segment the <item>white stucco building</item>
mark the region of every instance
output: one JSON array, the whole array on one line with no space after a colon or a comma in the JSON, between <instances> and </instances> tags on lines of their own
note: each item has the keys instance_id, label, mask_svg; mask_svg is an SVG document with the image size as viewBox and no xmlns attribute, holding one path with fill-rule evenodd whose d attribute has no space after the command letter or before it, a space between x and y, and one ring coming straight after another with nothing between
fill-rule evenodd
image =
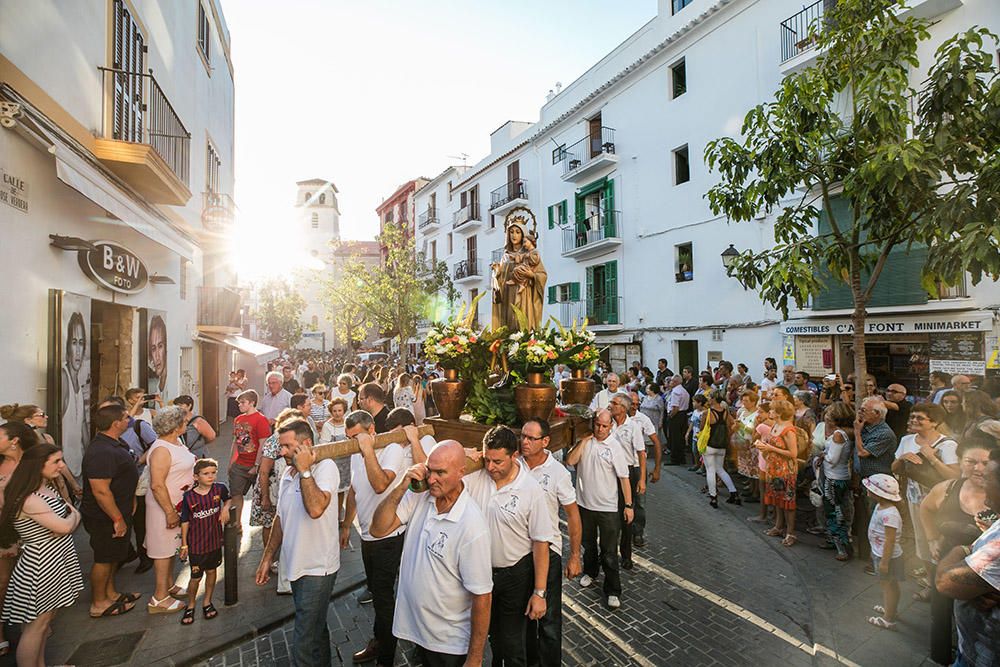
<instances>
[{"instance_id":1,"label":"white stucco building","mask_svg":"<svg viewBox=\"0 0 1000 667\"><path fill-rule=\"evenodd\" d=\"M7 288L0 292L0 308L4 313L0 342L8 354L0 402L36 403L48 409L52 433L61 434L68 453L85 436L87 408L99 398L138 385L172 398L182 393L195 395L197 412L216 422L225 412L223 390L229 369L246 361L236 356L241 345L258 362L271 352L232 335L240 333L240 302L227 256L234 215L234 87L229 32L218 0L83 0L76 2L0 0L0 165L4 180L0 206L0 263L7 268Z\"/></svg>"},{"instance_id":2,"label":"white stucco building","mask_svg":"<svg viewBox=\"0 0 1000 667\"><path fill-rule=\"evenodd\" d=\"M775 311L726 275L720 255L732 245L738 250L762 249L773 243L773 218L735 225L711 213L704 194L717 180L703 162L706 143L723 135L736 136L748 109L772 97L783 76L814 61L816 51L803 39L808 23L823 12L824 0L806 6L784 0L660 0L658 14L571 84L549 95L536 123L508 122L491 135L491 153L460 176L447 170L416 193L417 214L436 209L437 224L417 224L416 244L447 260L465 300L485 291L479 320L490 322L490 262L494 251L504 246L503 215L515 206L527 206L536 216L540 250L548 274L546 312L566 324L587 316L615 368L639 359L651 368L663 356L674 370L687 364L697 369L720 359L748 363L757 378L764 356L792 359L800 347L798 365L814 373L851 368L848 340L829 336L797 341ZM905 295L887 282L885 300L871 312L910 319L930 310L941 311L946 320L983 322L976 343L979 366L995 344L990 306L1000 293L994 284L956 290L929 304L926 293ZM914 14L935 19L934 39L922 50L928 64L939 41L974 24L1000 29L1000 4L985 0L910 0ZM871 353L881 357L880 378L916 376L921 371L901 368L913 355L927 359L935 334L889 340L873 337ZM792 313L794 319L818 320L844 317L837 304L818 297L809 311Z\"/></svg>"},{"instance_id":3,"label":"white stucco building","mask_svg":"<svg viewBox=\"0 0 1000 667\"><path fill-rule=\"evenodd\" d=\"M337 198L338 190L332 181L316 178L297 182L293 235L295 245L307 251L302 255L313 259L312 265L295 280L296 289L300 288L307 304L302 316L305 327L304 335L298 346L323 350L334 346L334 331L332 323L327 315L321 281L307 279L312 270L327 271L333 262L335 244L340 241L340 212Z\"/></svg>"}]
</instances>

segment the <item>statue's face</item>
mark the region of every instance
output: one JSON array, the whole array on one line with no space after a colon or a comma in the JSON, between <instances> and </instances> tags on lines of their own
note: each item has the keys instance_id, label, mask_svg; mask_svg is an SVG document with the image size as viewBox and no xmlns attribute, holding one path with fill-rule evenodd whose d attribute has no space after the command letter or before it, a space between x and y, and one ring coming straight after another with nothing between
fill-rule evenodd
<instances>
[{"instance_id":1,"label":"statue's face","mask_svg":"<svg viewBox=\"0 0 1000 667\"><path fill-rule=\"evenodd\" d=\"M509 230L509 238L512 243L516 245L520 245L523 239L523 235L520 228L515 225L512 225Z\"/></svg>"}]
</instances>

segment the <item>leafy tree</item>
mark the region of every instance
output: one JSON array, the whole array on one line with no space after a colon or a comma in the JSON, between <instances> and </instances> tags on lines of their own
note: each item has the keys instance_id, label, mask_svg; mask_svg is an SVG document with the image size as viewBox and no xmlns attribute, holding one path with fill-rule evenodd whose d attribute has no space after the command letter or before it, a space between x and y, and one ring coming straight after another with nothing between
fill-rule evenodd
<instances>
[{"instance_id":1,"label":"leafy tree","mask_svg":"<svg viewBox=\"0 0 1000 667\"><path fill-rule=\"evenodd\" d=\"M323 291L327 318L333 325L335 340L350 350L356 350L367 337L372 324L361 304L346 297L360 289L356 282L357 278L338 268L334 274L323 279L324 286Z\"/></svg>"},{"instance_id":2,"label":"leafy tree","mask_svg":"<svg viewBox=\"0 0 1000 667\"><path fill-rule=\"evenodd\" d=\"M378 239L382 248L382 265L376 269L366 266L356 258L349 258L342 267L342 279L330 284L325 298L328 304L348 304L347 309L364 314L364 321L369 322L398 340L401 357L405 364L408 353L407 339L416 335L418 319L442 319L449 309L457 293L450 279L445 262L427 262L421 252L414 252L412 239L395 225L385 225Z\"/></svg>"},{"instance_id":3,"label":"leafy tree","mask_svg":"<svg viewBox=\"0 0 1000 667\"><path fill-rule=\"evenodd\" d=\"M840 0L814 28L814 43L820 54L817 65L785 77L773 100L755 107L746 115L740 139L721 138L707 144L706 164L720 172L721 180L706 195L713 211L739 223L780 208L774 227L775 245L760 252L744 251L728 272L787 316L790 298L800 307L830 284L847 283L852 294L856 377L863 378L867 368L864 350L866 307L892 253L921 248L928 252L921 283L934 296L941 285L958 285L968 272L976 284L985 276L1000 277L1000 81L993 58L998 38L977 26L946 40L936 51L935 60L918 92L911 85L911 78L923 76L917 56L921 43L930 38L927 21L901 16L902 0ZM835 208L831 202L841 196L848 206ZM821 220L831 231L818 234Z\"/></svg>"},{"instance_id":4,"label":"leafy tree","mask_svg":"<svg viewBox=\"0 0 1000 667\"><path fill-rule=\"evenodd\" d=\"M287 349L293 348L302 337L303 327L301 316L306 304L302 296L291 288L284 279L267 279L259 288L259 306L257 316L259 325L267 333L267 339L271 344Z\"/></svg>"}]
</instances>

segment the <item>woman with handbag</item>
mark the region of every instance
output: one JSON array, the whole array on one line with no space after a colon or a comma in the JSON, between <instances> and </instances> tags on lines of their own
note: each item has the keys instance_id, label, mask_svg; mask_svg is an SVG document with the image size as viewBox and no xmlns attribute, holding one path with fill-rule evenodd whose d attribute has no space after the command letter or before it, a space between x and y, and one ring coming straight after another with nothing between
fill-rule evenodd
<instances>
[{"instance_id":1,"label":"woman with handbag","mask_svg":"<svg viewBox=\"0 0 1000 667\"><path fill-rule=\"evenodd\" d=\"M960 475L956 441L940 432L946 418L943 408L934 403L924 403L912 407L908 423L909 434L902 438L896 452L891 472L906 479L906 497L913 526L917 557L923 562L927 571L931 568L931 553L919 516L920 504L931 488L943 480L956 478ZM924 586L920 592L914 595L914 599L925 602L930 600L929 586Z\"/></svg>"},{"instance_id":2,"label":"woman with handbag","mask_svg":"<svg viewBox=\"0 0 1000 667\"><path fill-rule=\"evenodd\" d=\"M775 422L771 430L770 444L758 439L754 445L764 455L767 465L767 485L764 502L775 507L775 526L765 533L770 536L784 536L782 544L787 547L793 546L797 540L795 532L798 439L794 422L795 409L791 402L783 400L771 401L771 416Z\"/></svg>"},{"instance_id":3,"label":"woman with handbag","mask_svg":"<svg viewBox=\"0 0 1000 667\"><path fill-rule=\"evenodd\" d=\"M724 465L729 438L728 411L723 401L724 395L722 390L714 390L709 396L709 409L705 417L706 422L703 428L708 430L708 435L703 457L705 464L709 498L711 507L718 509L717 494L717 476L722 479L730 495L726 502L732 504L743 505L734 484Z\"/></svg>"}]
</instances>

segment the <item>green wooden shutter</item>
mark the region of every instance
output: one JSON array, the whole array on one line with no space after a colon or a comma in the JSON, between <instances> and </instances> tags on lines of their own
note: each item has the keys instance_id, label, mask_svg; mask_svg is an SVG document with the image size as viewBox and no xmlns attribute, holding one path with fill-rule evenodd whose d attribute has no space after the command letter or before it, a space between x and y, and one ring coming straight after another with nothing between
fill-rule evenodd
<instances>
[{"instance_id":1,"label":"green wooden shutter","mask_svg":"<svg viewBox=\"0 0 1000 667\"><path fill-rule=\"evenodd\" d=\"M574 282L569 284L569 300L572 302L578 302L580 299L580 283Z\"/></svg>"},{"instance_id":2,"label":"green wooden shutter","mask_svg":"<svg viewBox=\"0 0 1000 667\"><path fill-rule=\"evenodd\" d=\"M587 234L587 225L585 217L585 201L584 197L577 195L575 199L575 229L576 233L573 247L578 248L586 244Z\"/></svg>"},{"instance_id":3,"label":"green wooden shutter","mask_svg":"<svg viewBox=\"0 0 1000 667\"><path fill-rule=\"evenodd\" d=\"M605 312L607 324L619 324L617 279L617 260L613 260L605 264Z\"/></svg>"},{"instance_id":4,"label":"green wooden shutter","mask_svg":"<svg viewBox=\"0 0 1000 667\"><path fill-rule=\"evenodd\" d=\"M553 230L554 226L554 219L553 206L548 206L548 228Z\"/></svg>"},{"instance_id":5,"label":"green wooden shutter","mask_svg":"<svg viewBox=\"0 0 1000 667\"><path fill-rule=\"evenodd\" d=\"M557 289L555 285L550 285L548 288L548 304L552 304L556 303L556 289Z\"/></svg>"},{"instance_id":6,"label":"green wooden shutter","mask_svg":"<svg viewBox=\"0 0 1000 667\"><path fill-rule=\"evenodd\" d=\"M568 201L563 199L561 206L559 220L561 226L565 226L567 224L568 212Z\"/></svg>"},{"instance_id":7,"label":"green wooden shutter","mask_svg":"<svg viewBox=\"0 0 1000 667\"><path fill-rule=\"evenodd\" d=\"M586 302L585 306L586 316L590 321L591 323L595 323L595 318L593 317L594 307L596 302L594 290L594 267L592 266L586 268Z\"/></svg>"},{"instance_id":8,"label":"green wooden shutter","mask_svg":"<svg viewBox=\"0 0 1000 667\"><path fill-rule=\"evenodd\" d=\"M608 179L605 189L604 208L604 238L613 238L618 236L614 222L614 183L613 179Z\"/></svg>"}]
</instances>

